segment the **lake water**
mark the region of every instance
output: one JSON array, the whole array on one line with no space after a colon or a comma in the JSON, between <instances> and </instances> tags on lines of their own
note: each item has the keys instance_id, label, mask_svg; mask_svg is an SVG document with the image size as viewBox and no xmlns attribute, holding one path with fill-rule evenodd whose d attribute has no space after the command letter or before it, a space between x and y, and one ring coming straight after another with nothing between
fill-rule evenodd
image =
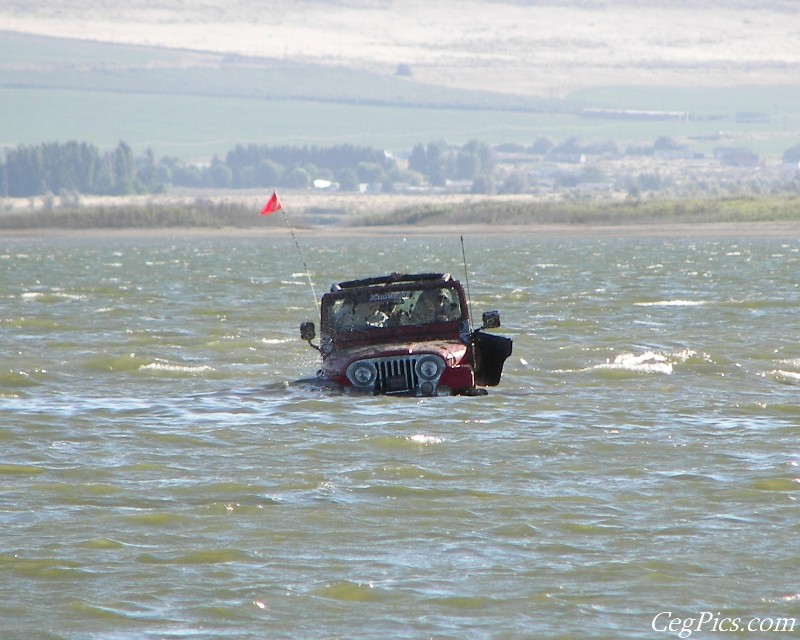
<instances>
[{"instance_id":1,"label":"lake water","mask_svg":"<svg viewBox=\"0 0 800 640\"><path fill-rule=\"evenodd\" d=\"M421 399L345 395L296 381L314 375L317 354L299 339L298 324L316 316L315 299L290 236L242 238L0 239L0 638L15 639L498 638L634 638L717 637L737 623L767 630L800 616L800 509L800 312L800 238L541 238L467 235L465 239L473 313L496 308L515 347L500 385L486 397ZM335 281L395 271L446 271L464 280L459 237L324 238L312 235L299 238L318 296Z\"/></svg>"}]
</instances>

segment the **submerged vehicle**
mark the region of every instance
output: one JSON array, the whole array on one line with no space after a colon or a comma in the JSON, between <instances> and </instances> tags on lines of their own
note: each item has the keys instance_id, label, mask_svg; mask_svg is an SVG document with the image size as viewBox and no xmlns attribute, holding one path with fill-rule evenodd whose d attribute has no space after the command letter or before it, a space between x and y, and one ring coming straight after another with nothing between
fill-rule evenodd
<instances>
[{"instance_id":1,"label":"submerged vehicle","mask_svg":"<svg viewBox=\"0 0 800 640\"><path fill-rule=\"evenodd\" d=\"M501 326L499 312L484 312L482 327L472 329L467 298L460 282L443 273L393 274L335 284L322 298L320 313L320 346L311 343L316 336L315 324L307 321L301 325L301 337L322 354L322 367L318 374L321 379L368 393L418 396L465 395L484 395L487 390L480 388L499 384L505 360L511 355L512 343L510 338L488 334L483 331Z\"/></svg>"}]
</instances>

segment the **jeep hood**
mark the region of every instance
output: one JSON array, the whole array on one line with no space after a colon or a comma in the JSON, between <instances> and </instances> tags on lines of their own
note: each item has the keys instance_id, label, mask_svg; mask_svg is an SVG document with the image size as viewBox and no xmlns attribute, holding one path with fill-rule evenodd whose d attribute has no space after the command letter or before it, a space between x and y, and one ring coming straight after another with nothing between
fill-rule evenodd
<instances>
[{"instance_id":1,"label":"jeep hood","mask_svg":"<svg viewBox=\"0 0 800 640\"><path fill-rule=\"evenodd\" d=\"M375 344L338 349L325 358L326 368L336 363L336 368L346 368L347 364L356 360L370 358L391 357L408 355L434 354L439 356L450 366L459 365L468 352L468 346L460 341L436 340L432 341Z\"/></svg>"}]
</instances>

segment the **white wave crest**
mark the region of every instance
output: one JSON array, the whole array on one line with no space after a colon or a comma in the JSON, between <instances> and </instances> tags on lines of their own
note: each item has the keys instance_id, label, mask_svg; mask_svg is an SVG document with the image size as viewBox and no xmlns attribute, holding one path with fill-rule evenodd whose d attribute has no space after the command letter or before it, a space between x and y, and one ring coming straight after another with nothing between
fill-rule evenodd
<instances>
[{"instance_id":1,"label":"white wave crest","mask_svg":"<svg viewBox=\"0 0 800 640\"><path fill-rule=\"evenodd\" d=\"M213 368L207 365L192 366L182 365L175 365L158 362L140 366L140 370L146 370L183 373L200 373L209 371L213 371Z\"/></svg>"},{"instance_id":2,"label":"white wave crest","mask_svg":"<svg viewBox=\"0 0 800 640\"><path fill-rule=\"evenodd\" d=\"M777 381L790 384L796 384L800 383L800 372L796 372L783 370L775 370L770 372L770 375L774 377Z\"/></svg>"},{"instance_id":3,"label":"white wave crest","mask_svg":"<svg viewBox=\"0 0 800 640\"><path fill-rule=\"evenodd\" d=\"M420 434L416 434L409 437L409 440L417 444L427 445L434 444L440 444L444 441L442 438L435 436Z\"/></svg>"},{"instance_id":4,"label":"white wave crest","mask_svg":"<svg viewBox=\"0 0 800 640\"><path fill-rule=\"evenodd\" d=\"M669 375L673 374L673 364L665 354L651 351L648 351L639 355L628 353L619 354L611 361L592 367L596 370L616 370L629 371L639 373L653 373Z\"/></svg>"},{"instance_id":5,"label":"white wave crest","mask_svg":"<svg viewBox=\"0 0 800 640\"><path fill-rule=\"evenodd\" d=\"M684 349L667 355L668 358L675 360L679 362L686 362L692 358L700 356L697 352L691 349ZM703 353L701 357L706 362L711 362L711 358L707 353Z\"/></svg>"},{"instance_id":6,"label":"white wave crest","mask_svg":"<svg viewBox=\"0 0 800 640\"><path fill-rule=\"evenodd\" d=\"M709 303L706 301L696 301L676 299L677 300L669 300L649 302L642 302L634 303L634 306L651 307L686 307L701 306Z\"/></svg>"},{"instance_id":7,"label":"white wave crest","mask_svg":"<svg viewBox=\"0 0 800 640\"><path fill-rule=\"evenodd\" d=\"M26 292L21 295L22 298L28 300L43 298L56 298L66 300L81 301L87 299L87 296L80 294L71 294L58 291L53 291L49 292Z\"/></svg>"},{"instance_id":8,"label":"white wave crest","mask_svg":"<svg viewBox=\"0 0 800 640\"><path fill-rule=\"evenodd\" d=\"M284 338L278 339L274 339L262 338L261 341L263 344L274 345L290 343L295 341L294 339Z\"/></svg>"}]
</instances>

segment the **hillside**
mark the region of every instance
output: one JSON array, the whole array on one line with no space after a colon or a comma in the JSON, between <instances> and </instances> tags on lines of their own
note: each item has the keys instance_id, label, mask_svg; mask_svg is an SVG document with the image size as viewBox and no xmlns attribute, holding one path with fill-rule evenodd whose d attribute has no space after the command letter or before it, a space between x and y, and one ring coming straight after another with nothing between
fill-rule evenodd
<instances>
[{"instance_id":1,"label":"hillside","mask_svg":"<svg viewBox=\"0 0 800 640\"><path fill-rule=\"evenodd\" d=\"M178 0L89 3L78 0L43 0L31 4L17 0L0 5L0 30L33 34L250 56L304 63L320 63L392 75L400 64L407 65L416 81L433 85L560 98L574 90L607 85L682 86L723 86L795 83L800 76L800 49L796 45L800 6L791 0L627 0L518 0L498 1L464 0L457 3L432 0L345 0L333 3L322 0L233 1L224 3ZM184 65L207 65L209 61L187 55Z\"/></svg>"}]
</instances>

